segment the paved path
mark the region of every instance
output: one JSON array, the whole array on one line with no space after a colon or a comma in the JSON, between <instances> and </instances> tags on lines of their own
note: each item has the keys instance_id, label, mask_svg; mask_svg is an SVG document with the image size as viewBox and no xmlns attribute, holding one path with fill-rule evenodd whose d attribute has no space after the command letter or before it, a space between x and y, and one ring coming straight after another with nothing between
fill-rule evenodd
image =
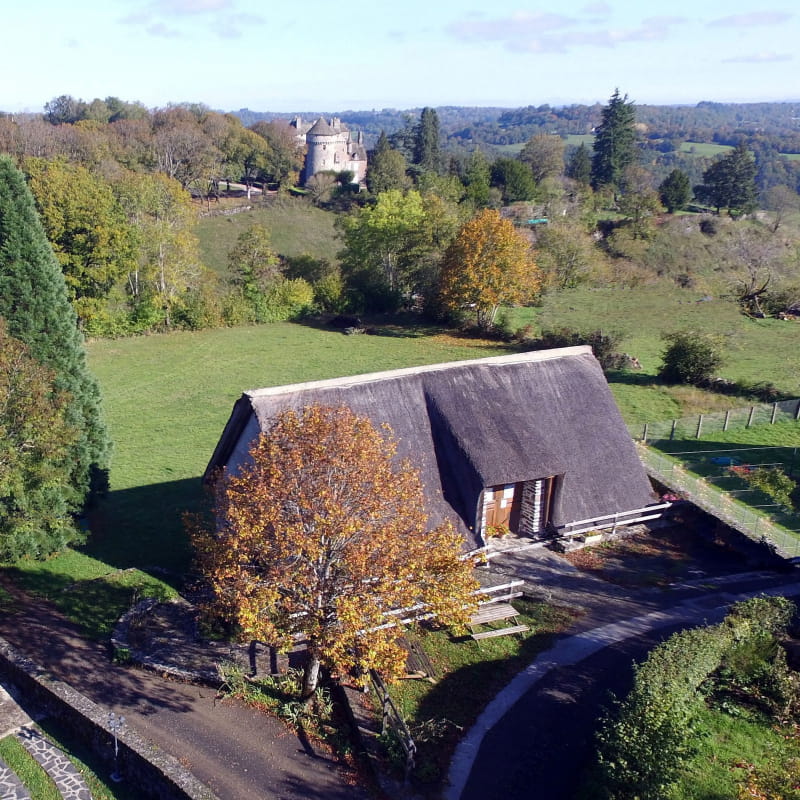
<instances>
[{"instance_id":1,"label":"paved path","mask_svg":"<svg viewBox=\"0 0 800 800\"><path fill-rule=\"evenodd\" d=\"M606 624L562 639L541 655L497 695L459 745L451 763L446 800L482 800L539 797L556 800L570 797L584 761L591 756L592 738L598 712L608 699L608 691L625 692L630 684L632 660L642 658L659 641L676 630L721 619L731 603L759 594L800 596L800 581L776 585L777 576L758 578L752 575L721 579L726 591L693 596L674 608L660 610Z\"/></svg>"},{"instance_id":2,"label":"paved path","mask_svg":"<svg viewBox=\"0 0 800 800\"><path fill-rule=\"evenodd\" d=\"M25 727L18 732L17 737L25 748L50 777L54 782L64 800L92 800L92 795L81 774L75 766L60 749L55 746L33 727Z\"/></svg>"},{"instance_id":3,"label":"paved path","mask_svg":"<svg viewBox=\"0 0 800 800\"><path fill-rule=\"evenodd\" d=\"M16 775L1 759L0 762L0 797L3 800L31 800L30 796L25 788L19 780Z\"/></svg>"},{"instance_id":4,"label":"paved path","mask_svg":"<svg viewBox=\"0 0 800 800\"><path fill-rule=\"evenodd\" d=\"M368 796L356 784L356 775L342 767L324 746L305 740L275 718L234 702L218 700L213 689L166 680L152 673L111 664L106 644L86 641L74 625L46 603L25 596L13 612L0 615L0 635L15 648L100 705L125 716L127 724L181 762L223 800L349 800ZM5 586L13 594L21 594L13 585Z\"/></svg>"}]
</instances>

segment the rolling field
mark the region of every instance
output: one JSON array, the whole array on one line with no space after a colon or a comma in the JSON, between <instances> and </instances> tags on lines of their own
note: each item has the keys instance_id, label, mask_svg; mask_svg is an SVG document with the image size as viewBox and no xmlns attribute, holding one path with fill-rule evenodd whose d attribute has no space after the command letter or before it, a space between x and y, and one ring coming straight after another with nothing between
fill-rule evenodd
<instances>
[{"instance_id":1,"label":"rolling field","mask_svg":"<svg viewBox=\"0 0 800 800\"><path fill-rule=\"evenodd\" d=\"M254 224L263 225L270 231L273 249L280 255L289 256L309 255L334 261L341 244L336 238L334 226L334 214L319 209L302 200L278 199L269 205L256 207L252 211L226 216L207 217L200 220L197 231L203 263L215 272L224 276L228 271L228 254L235 245L238 236Z\"/></svg>"}]
</instances>

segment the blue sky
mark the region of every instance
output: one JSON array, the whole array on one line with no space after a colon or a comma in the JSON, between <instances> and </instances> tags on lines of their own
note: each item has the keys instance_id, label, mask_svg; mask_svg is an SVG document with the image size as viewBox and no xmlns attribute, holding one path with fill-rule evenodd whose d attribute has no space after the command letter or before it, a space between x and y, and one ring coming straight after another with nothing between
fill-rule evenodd
<instances>
[{"instance_id":1,"label":"blue sky","mask_svg":"<svg viewBox=\"0 0 800 800\"><path fill-rule=\"evenodd\" d=\"M225 110L320 111L448 105L515 106L606 101L616 86L637 103L693 103L703 100L731 101L800 100L797 49L800 42L800 10L786 0L673 1L657 5L647 0L531 2L524 0L398 0L297 0L72 0L17 0L3 13L4 40L0 78L0 109L40 111L45 102L64 93L87 100L114 95L153 107L190 100Z\"/></svg>"}]
</instances>

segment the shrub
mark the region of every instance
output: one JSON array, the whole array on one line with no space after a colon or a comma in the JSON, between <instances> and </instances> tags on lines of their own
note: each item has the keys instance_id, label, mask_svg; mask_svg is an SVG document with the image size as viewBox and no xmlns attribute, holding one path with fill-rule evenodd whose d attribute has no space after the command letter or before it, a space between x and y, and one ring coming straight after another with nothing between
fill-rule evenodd
<instances>
[{"instance_id":1,"label":"shrub","mask_svg":"<svg viewBox=\"0 0 800 800\"><path fill-rule=\"evenodd\" d=\"M662 356L662 364L658 375L666 382L699 386L711 380L715 372L724 362L719 341L714 337L694 331L679 331L663 336L667 346Z\"/></svg>"},{"instance_id":2,"label":"shrub","mask_svg":"<svg viewBox=\"0 0 800 800\"><path fill-rule=\"evenodd\" d=\"M617 350L623 338L623 334L617 331L607 331L597 330L585 332L564 327L562 328L543 331L539 338L532 341L524 338L524 343L534 350L587 345L591 346L594 354L604 371L623 368L626 364L628 357Z\"/></svg>"}]
</instances>

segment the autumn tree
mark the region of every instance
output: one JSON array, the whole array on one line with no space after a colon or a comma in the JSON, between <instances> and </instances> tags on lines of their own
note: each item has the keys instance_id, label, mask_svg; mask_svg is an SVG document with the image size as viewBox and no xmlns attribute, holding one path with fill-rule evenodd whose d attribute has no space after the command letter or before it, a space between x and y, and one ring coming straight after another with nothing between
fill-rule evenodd
<instances>
[{"instance_id":1,"label":"autumn tree","mask_svg":"<svg viewBox=\"0 0 800 800\"><path fill-rule=\"evenodd\" d=\"M346 407L309 406L298 412L286 411L254 442L248 462L235 472L221 475L215 486L215 516L219 523L213 530L189 521L200 568L213 592L212 611L232 623L242 636L289 648L295 634L302 634L308 648L302 695L310 700L317 685L320 664L342 670L378 670L391 677L400 672L407 656L397 643L402 627L397 610L422 607L445 625L465 624L477 587L469 561L460 559L461 538L448 524L429 530L421 505L422 489L418 475L406 461L396 461L396 444L388 431L379 432L367 418L356 415Z\"/></svg>"},{"instance_id":2,"label":"autumn tree","mask_svg":"<svg viewBox=\"0 0 800 800\"><path fill-rule=\"evenodd\" d=\"M78 428L67 419L70 396L55 386L55 373L32 358L28 347L8 334L5 322L0 317L0 561L14 561L23 557L44 557L81 538L72 518L81 508L75 493L63 489L69 486L72 469L69 452L80 436Z\"/></svg>"},{"instance_id":3,"label":"autumn tree","mask_svg":"<svg viewBox=\"0 0 800 800\"><path fill-rule=\"evenodd\" d=\"M105 487L110 457L110 441L103 419L99 387L87 368L83 337L77 327L75 313L69 302L63 276L37 215L32 197L23 176L8 157L0 155L0 316L6 320L8 334L26 344L32 357L54 373L53 387L56 392L64 392L69 398L65 414L66 425L79 431L77 437L68 447L69 480L60 486L67 504L73 508L81 506L90 490L100 491Z\"/></svg>"},{"instance_id":4,"label":"autumn tree","mask_svg":"<svg viewBox=\"0 0 800 800\"><path fill-rule=\"evenodd\" d=\"M591 237L581 226L570 223L560 222L544 226L537 236L537 250L539 263L545 280L548 286L558 290L574 288L587 281L591 274L593 264L601 259L601 255L597 252Z\"/></svg>"},{"instance_id":5,"label":"autumn tree","mask_svg":"<svg viewBox=\"0 0 800 800\"><path fill-rule=\"evenodd\" d=\"M628 100L627 95L621 97L617 88L612 95L607 106L602 109L602 119L595 136L591 175L591 182L594 190L604 186L617 187L621 182L625 169L636 162L636 146L635 111L633 102Z\"/></svg>"},{"instance_id":6,"label":"autumn tree","mask_svg":"<svg viewBox=\"0 0 800 800\"><path fill-rule=\"evenodd\" d=\"M540 274L533 257L530 243L524 234L517 231L510 220L503 219L496 210L484 210L463 226L445 253L441 265L439 288L439 303L443 311L451 314L474 313L478 327L485 329L491 328L500 306L532 301L537 294L541 285Z\"/></svg>"}]
</instances>

